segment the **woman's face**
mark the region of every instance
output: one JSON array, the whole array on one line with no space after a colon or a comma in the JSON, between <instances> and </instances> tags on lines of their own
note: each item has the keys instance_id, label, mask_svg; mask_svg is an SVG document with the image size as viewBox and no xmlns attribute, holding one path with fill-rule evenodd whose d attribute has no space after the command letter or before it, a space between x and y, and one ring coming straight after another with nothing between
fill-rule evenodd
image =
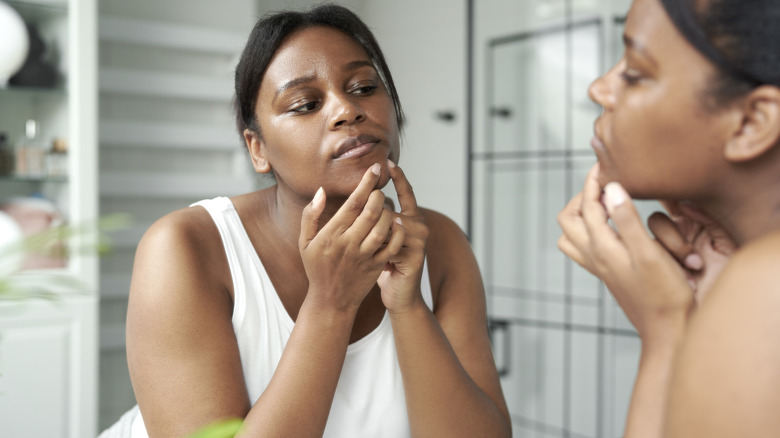
<instances>
[{"instance_id":1,"label":"woman's face","mask_svg":"<svg viewBox=\"0 0 780 438\"><path fill-rule=\"evenodd\" d=\"M708 109L706 105L706 89L715 71L713 66L687 42L669 19L659 0L635 0L628 15L625 27L625 52L623 58L609 71L592 84L589 91L591 98L603 108L603 114L595 121L595 135L592 144L600 164L600 182L619 181L635 198L678 199L695 199L711 195L723 181L721 169L726 164L723 149L732 125L728 123L729 112Z\"/></svg>"},{"instance_id":2,"label":"woman's face","mask_svg":"<svg viewBox=\"0 0 780 438\"><path fill-rule=\"evenodd\" d=\"M326 27L312 27L295 32L284 41L275 54L262 80L255 110L262 135L259 150L270 166L280 187L288 188L301 197L310 199L321 185L329 198L348 196L355 188L366 170L374 163L381 163L382 171L379 186L384 186L388 182L387 158L397 161L399 156L399 137L395 110L390 96L367 54L355 40L340 31ZM258 162L253 151L255 166L258 171L268 170L258 166Z\"/></svg>"}]
</instances>

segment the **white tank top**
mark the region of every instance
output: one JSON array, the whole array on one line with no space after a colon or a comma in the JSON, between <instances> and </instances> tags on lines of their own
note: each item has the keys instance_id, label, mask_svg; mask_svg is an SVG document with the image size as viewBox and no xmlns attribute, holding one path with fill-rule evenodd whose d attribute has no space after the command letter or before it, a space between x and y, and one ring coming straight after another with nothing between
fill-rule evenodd
<instances>
[{"instance_id":1,"label":"white tank top","mask_svg":"<svg viewBox=\"0 0 780 438\"><path fill-rule=\"evenodd\" d=\"M192 204L204 207L212 217L221 235L233 281L234 303L232 322L238 343L244 376L250 400L254 403L261 395L271 380L294 325L276 292L252 244L230 199L224 196ZM324 434L324 438L401 438L410 436L401 372L399 367L391 324L387 311L377 328L359 340L349 345ZM427 269L424 265L421 287L423 298L429 308L433 309L431 289ZM133 425L133 437L143 429L142 419L139 414Z\"/></svg>"}]
</instances>

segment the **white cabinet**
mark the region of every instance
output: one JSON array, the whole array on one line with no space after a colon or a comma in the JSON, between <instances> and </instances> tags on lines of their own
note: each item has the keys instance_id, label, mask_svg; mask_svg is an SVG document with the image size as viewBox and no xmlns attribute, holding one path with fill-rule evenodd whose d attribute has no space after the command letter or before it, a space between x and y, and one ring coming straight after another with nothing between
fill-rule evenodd
<instances>
[{"instance_id":1,"label":"white cabinet","mask_svg":"<svg viewBox=\"0 0 780 438\"><path fill-rule=\"evenodd\" d=\"M4 437L95 437L96 405L96 329L97 315L94 297L84 296L54 301L0 302L0 401L0 421Z\"/></svg>"},{"instance_id":2,"label":"white cabinet","mask_svg":"<svg viewBox=\"0 0 780 438\"><path fill-rule=\"evenodd\" d=\"M78 294L61 294L53 290L55 297L50 300L0 300L0 427L4 436L87 437L96 435L97 315L97 259L87 251L72 251L65 267L49 273L79 278L86 290ZM67 223L78 226L95 222L97 211L97 139L96 0L6 0L26 21L37 26L60 78L54 88L11 86L0 90L0 132L5 132L12 145L22 136L26 120L36 120L40 127L40 139L49 146L54 138L66 138L69 146L67 157L67 177L16 175L0 175L0 200L41 192L58 207ZM86 237L81 236L69 241L73 248L84 247Z\"/></svg>"}]
</instances>

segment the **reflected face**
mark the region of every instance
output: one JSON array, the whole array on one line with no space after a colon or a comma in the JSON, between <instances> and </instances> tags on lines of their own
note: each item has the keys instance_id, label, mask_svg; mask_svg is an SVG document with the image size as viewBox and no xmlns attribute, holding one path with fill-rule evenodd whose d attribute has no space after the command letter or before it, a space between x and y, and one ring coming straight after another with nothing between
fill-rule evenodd
<instances>
[{"instance_id":1,"label":"reflected face","mask_svg":"<svg viewBox=\"0 0 780 438\"><path fill-rule=\"evenodd\" d=\"M381 163L383 169L379 185L384 186L388 180L386 162L389 157L397 162L399 155L399 136L396 115L392 100L379 75L365 51L355 40L340 31L326 27L311 27L295 32L284 41L275 54L262 80L255 110L262 135L259 150L263 158L273 171L280 189L289 189L301 197L310 199L321 185L329 197L347 197L354 189L367 169L374 163ZM253 151L253 160L258 171L268 170L259 167Z\"/></svg>"},{"instance_id":2,"label":"reflected face","mask_svg":"<svg viewBox=\"0 0 780 438\"><path fill-rule=\"evenodd\" d=\"M728 137L727 112L707 109L705 97L708 84L715 72L714 68L678 31L667 15L659 0L635 0L628 15L625 27L625 52L621 60L610 70L591 85L589 92L592 99L604 108L595 124L592 144L600 164L602 184L618 180L635 198L676 199L694 199L705 197L724 182L718 177L725 162L723 150Z\"/></svg>"}]
</instances>

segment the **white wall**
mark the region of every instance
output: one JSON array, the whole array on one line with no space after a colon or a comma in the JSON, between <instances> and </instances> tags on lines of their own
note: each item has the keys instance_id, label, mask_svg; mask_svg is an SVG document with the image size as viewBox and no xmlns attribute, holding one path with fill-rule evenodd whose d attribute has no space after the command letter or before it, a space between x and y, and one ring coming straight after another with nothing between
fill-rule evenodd
<instances>
[{"instance_id":1,"label":"white wall","mask_svg":"<svg viewBox=\"0 0 780 438\"><path fill-rule=\"evenodd\" d=\"M407 124L403 139L400 164L409 177L420 205L442 212L465 229L466 213L466 126L465 122L466 76L466 5L464 0L397 0L393 1L367 0L362 15L374 32L386 55L407 117ZM455 117L452 122L445 122L436 117L437 112L451 112Z\"/></svg>"}]
</instances>

